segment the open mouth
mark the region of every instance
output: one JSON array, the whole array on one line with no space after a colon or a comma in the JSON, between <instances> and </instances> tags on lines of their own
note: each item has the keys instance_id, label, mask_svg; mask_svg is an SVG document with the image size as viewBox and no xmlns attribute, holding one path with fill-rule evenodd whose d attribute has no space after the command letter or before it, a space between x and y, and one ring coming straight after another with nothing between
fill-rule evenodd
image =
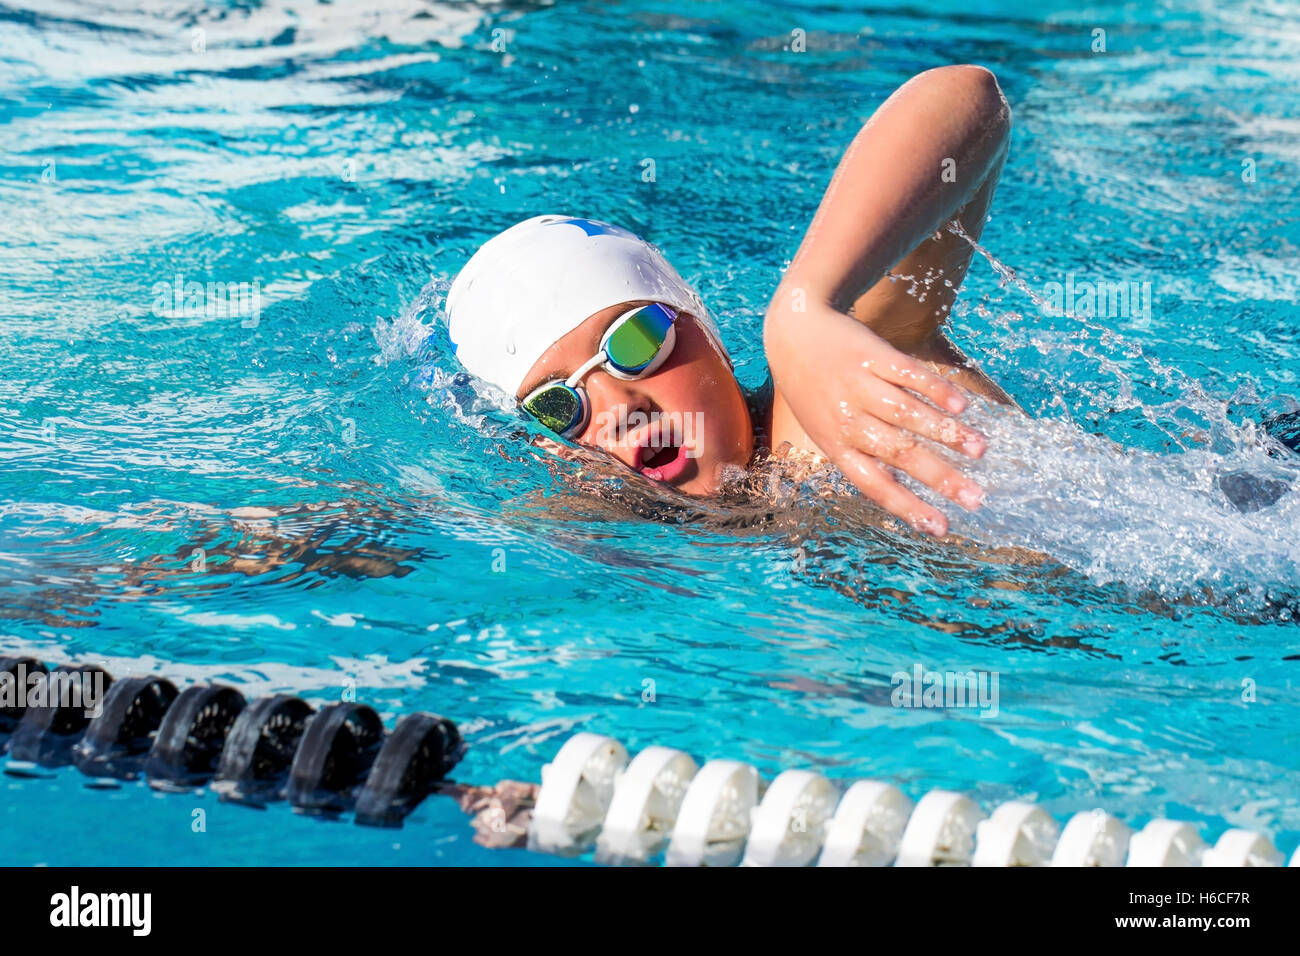
<instances>
[{"instance_id":1,"label":"open mouth","mask_svg":"<svg viewBox=\"0 0 1300 956\"><path fill-rule=\"evenodd\" d=\"M639 464L637 469L644 475L654 481L670 482L679 477L689 464L685 446L667 446L661 447L643 446L638 451Z\"/></svg>"}]
</instances>

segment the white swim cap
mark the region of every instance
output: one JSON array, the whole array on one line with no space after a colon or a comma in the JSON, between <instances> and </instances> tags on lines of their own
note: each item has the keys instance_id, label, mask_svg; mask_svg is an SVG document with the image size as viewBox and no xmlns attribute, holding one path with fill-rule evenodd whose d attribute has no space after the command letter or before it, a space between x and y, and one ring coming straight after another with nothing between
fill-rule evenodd
<instances>
[{"instance_id":1,"label":"white swim cap","mask_svg":"<svg viewBox=\"0 0 1300 956\"><path fill-rule=\"evenodd\" d=\"M629 231L604 222L558 215L543 215L520 222L484 243L465 265L451 285L446 304L450 338L460 362L469 372L514 396L532 367L548 348L595 313L626 301L649 300L664 303L696 317L721 355L727 356L717 329L697 293L689 287L658 250Z\"/></svg>"}]
</instances>

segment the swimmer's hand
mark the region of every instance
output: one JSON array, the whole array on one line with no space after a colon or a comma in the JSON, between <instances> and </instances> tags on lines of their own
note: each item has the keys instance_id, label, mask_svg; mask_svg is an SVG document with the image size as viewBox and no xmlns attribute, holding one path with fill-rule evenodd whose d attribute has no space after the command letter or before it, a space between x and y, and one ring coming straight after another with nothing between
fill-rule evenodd
<instances>
[{"instance_id":1,"label":"swimmer's hand","mask_svg":"<svg viewBox=\"0 0 1300 956\"><path fill-rule=\"evenodd\" d=\"M764 326L764 343L776 390L773 427L775 445L781 431L781 415L791 413L813 448L831 460L864 495L919 530L941 537L948 532L947 518L898 482L887 466L897 468L969 510L978 508L984 494L981 486L967 478L918 438L929 439L975 459L984 455L987 442L980 433L951 417L964 411L968 403L962 392L919 360L899 351L857 320L810 295L801 312L794 309L795 296L778 294L769 308Z\"/></svg>"}]
</instances>

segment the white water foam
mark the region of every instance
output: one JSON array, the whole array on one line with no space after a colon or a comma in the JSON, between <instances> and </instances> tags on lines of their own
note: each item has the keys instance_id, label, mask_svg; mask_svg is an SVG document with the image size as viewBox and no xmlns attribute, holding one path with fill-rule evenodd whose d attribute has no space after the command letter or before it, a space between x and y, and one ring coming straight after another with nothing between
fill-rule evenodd
<instances>
[{"instance_id":1,"label":"white water foam","mask_svg":"<svg viewBox=\"0 0 1300 956\"><path fill-rule=\"evenodd\" d=\"M1186 594L1200 588L1247 590L1257 597L1295 596L1300 586L1300 457L1280 448L1250 419L1234 418L1233 406L1259 404L1257 396L1240 391L1227 401L1210 396L1200 382L1144 353L1141 346L1083 316L1076 319L1086 334L1072 337L1040 332L1011 312L999 324L1008 332L1002 348L1066 349L1097 364L1115 380L1113 395L1084 394L1084 404L1096 406L1099 396L1110 410L1136 410L1180 451L1161 453L1126 447L1087 431L1069 416L1071 383L1053 382L1053 403L1066 417L1034 419L1015 410L978 402L963 417L991 438L985 459L960 466L989 490L988 502L974 515L943 502L954 531L996 545L1019 545L1046 553L1103 583L1116 582L1169 595ZM1022 291L1038 309L1045 303L1015 273L953 225L953 231L964 236L1007 285ZM1158 404L1142 402L1130 368L1134 362L1174 400ZM1203 430L1178 427L1176 417L1209 423Z\"/></svg>"}]
</instances>

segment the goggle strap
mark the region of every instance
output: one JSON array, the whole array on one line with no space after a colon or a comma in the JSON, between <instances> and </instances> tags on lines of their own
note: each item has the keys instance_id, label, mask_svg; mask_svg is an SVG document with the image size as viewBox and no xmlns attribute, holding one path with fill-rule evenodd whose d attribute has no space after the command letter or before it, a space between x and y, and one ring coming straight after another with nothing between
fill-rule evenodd
<instances>
[{"instance_id":1,"label":"goggle strap","mask_svg":"<svg viewBox=\"0 0 1300 956\"><path fill-rule=\"evenodd\" d=\"M573 388L592 370L603 363L606 359L606 354L603 347L600 352L584 364L569 377L565 383L568 387Z\"/></svg>"}]
</instances>

